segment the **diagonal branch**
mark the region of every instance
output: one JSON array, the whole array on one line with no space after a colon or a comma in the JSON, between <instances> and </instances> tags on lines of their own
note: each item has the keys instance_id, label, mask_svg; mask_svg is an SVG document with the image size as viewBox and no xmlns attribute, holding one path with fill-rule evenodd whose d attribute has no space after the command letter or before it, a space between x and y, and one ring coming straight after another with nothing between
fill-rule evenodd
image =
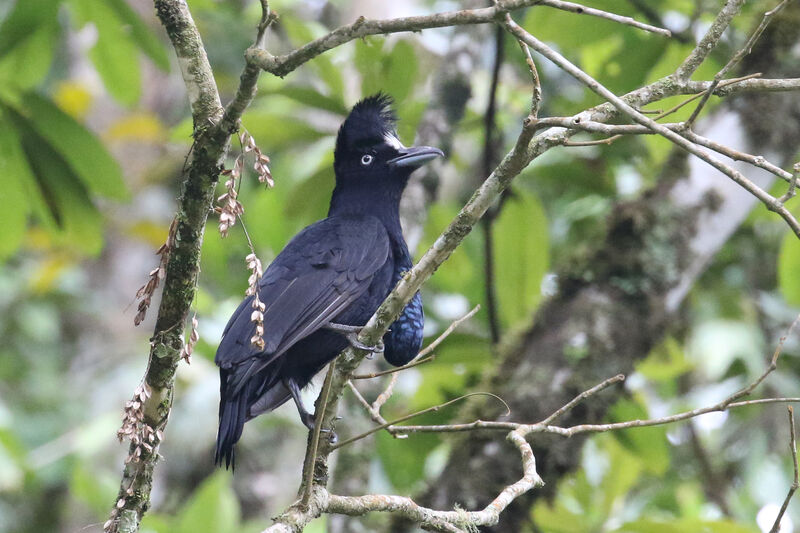
<instances>
[{"instance_id":1,"label":"diagonal branch","mask_svg":"<svg viewBox=\"0 0 800 533\"><path fill-rule=\"evenodd\" d=\"M537 5L541 5L571 12L598 17L670 37L669 30L638 22L631 18L568 2L557 0L507 0L496 2L492 7L437 13L429 15L380 20L368 20L362 16L351 24L342 26L319 38L314 40L287 54L280 56L274 56L262 48L256 47L249 49L246 54L246 62L282 78L306 62L327 51L353 40L371 35L386 34L462 25L482 24L495 22L509 11Z\"/></svg>"},{"instance_id":2,"label":"diagonal branch","mask_svg":"<svg viewBox=\"0 0 800 533\"><path fill-rule=\"evenodd\" d=\"M775 212L785 220L795 234L800 238L800 224L791 213L775 198L747 178L734 168L713 157L708 153L698 148L695 144L661 124L644 115L554 50L541 41L537 39L514 22L508 15L504 25L513 35L524 42L599 95L606 99L623 114L628 116L634 121L649 128L710 165L726 175L761 201L771 211Z\"/></svg>"},{"instance_id":3,"label":"diagonal branch","mask_svg":"<svg viewBox=\"0 0 800 533\"><path fill-rule=\"evenodd\" d=\"M791 485L769 533L778 533L782 528L782 519L795 492L800 486L800 471L798 468L798 461L796 443L796 436L793 406L787 406L789 421L790 442L789 445L793 463L793 481Z\"/></svg>"}]
</instances>

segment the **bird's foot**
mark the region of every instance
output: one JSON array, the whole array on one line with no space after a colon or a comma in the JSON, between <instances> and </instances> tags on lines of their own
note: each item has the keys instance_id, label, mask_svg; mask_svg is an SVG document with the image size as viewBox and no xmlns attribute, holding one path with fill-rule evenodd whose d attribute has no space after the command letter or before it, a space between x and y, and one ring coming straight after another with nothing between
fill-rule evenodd
<instances>
[{"instance_id":1,"label":"bird's foot","mask_svg":"<svg viewBox=\"0 0 800 533\"><path fill-rule=\"evenodd\" d=\"M377 344L373 346L369 346L359 341L358 336L363 327L364 326L355 326L332 323L328 323L325 327L343 334L352 347L370 352L367 357L371 359L375 353L383 353L385 349L383 341L379 340Z\"/></svg>"},{"instance_id":2,"label":"bird's foot","mask_svg":"<svg viewBox=\"0 0 800 533\"><path fill-rule=\"evenodd\" d=\"M301 419L302 423L306 426L309 431L313 431L316 423L316 419L315 414L305 413L305 415L301 415ZM330 444L335 444L338 440L338 435L329 428L320 428L320 435L326 435L328 440Z\"/></svg>"},{"instance_id":3,"label":"bird's foot","mask_svg":"<svg viewBox=\"0 0 800 533\"><path fill-rule=\"evenodd\" d=\"M297 408L301 421L309 431L313 431L316 424L316 419L315 414L309 413L305 408L300 397L299 388L295 382L287 379L283 383L285 387L289 390ZM320 433L328 435L328 440L331 444L335 444L338 440L336 433L331 431L331 429L321 428Z\"/></svg>"}]
</instances>

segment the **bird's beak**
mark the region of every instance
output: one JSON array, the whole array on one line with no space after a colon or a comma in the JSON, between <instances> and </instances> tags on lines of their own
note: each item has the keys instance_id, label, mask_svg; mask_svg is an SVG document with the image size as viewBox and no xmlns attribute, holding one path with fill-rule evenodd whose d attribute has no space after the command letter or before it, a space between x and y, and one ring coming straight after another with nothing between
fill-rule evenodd
<instances>
[{"instance_id":1,"label":"bird's beak","mask_svg":"<svg viewBox=\"0 0 800 533\"><path fill-rule=\"evenodd\" d=\"M439 148L425 146L402 148L399 152L399 156L388 161L389 166L394 167L408 167L415 169L438 157L445 155Z\"/></svg>"}]
</instances>

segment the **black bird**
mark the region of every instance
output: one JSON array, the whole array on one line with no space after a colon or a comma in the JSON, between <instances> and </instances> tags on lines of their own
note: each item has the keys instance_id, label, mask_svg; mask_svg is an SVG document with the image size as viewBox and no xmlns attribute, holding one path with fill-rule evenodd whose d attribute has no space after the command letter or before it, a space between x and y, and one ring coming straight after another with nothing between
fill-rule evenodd
<instances>
[{"instance_id":1,"label":"black bird","mask_svg":"<svg viewBox=\"0 0 800 533\"><path fill-rule=\"evenodd\" d=\"M273 410L292 398L305 425L313 429L314 417L303 408L299 393L319 371L350 343L357 345L356 332L364 325L412 263L399 221L399 202L410 175L416 168L443 154L439 149L424 146L407 148L397 138L391 97L379 93L357 103L339 130L334 155L335 185L327 217L305 228L291 240L265 271L258 287L259 298L266 305L263 314L263 350L251 344L256 328L251 318L253 296L244 300L228 322L214 360L220 368L221 394L215 463L228 467L234 462L234 446L241 436L244 423L259 415ZM423 316L421 297L418 292L383 338L385 360L397 366L407 363L417 354L422 342Z\"/></svg>"}]
</instances>

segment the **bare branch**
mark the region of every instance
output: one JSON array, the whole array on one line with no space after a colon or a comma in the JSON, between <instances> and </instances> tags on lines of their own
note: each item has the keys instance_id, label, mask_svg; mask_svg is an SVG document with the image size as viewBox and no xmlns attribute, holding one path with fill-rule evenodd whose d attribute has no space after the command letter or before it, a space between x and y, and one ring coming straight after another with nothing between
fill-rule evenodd
<instances>
[{"instance_id":1,"label":"bare branch","mask_svg":"<svg viewBox=\"0 0 800 533\"><path fill-rule=\"evenodd\" d=\"M707 32L698 44L678 68L675 72L674 76L679 81L687 81L708 56L716 47L723 33L744 4L746 0L728 0L723 8L717 16Z\"/></svg>"},{"instance_id":2,"label":"bare branch","mask_svg":"<svg viewBox=\"0 0 800 533\"><path fill-rule=\"evenodd\" d=\"M621 98L617 96L554 50L524 30L509 18L505 23L505 27L518 38L526 42L529 46L549 59L562 69L584 84L594 92L606 99L622 113L630 117L633 121L646 126L707 163L723 173L764 203L768 210L775 212L785 220L795 234L800 238L800 224L795 218L780 202L732 167L714 158L677 133L656 122L638 111Z\"/></svg>"},{"instance_id":3,"label":"bare branch","mask_svg":"<svg viewBox=\"0 0 800 533\"><path fill-rule=\"evenodd\" d=\"M600 133L613 136L608 138L596 141L580 142L570 142L565 144L571 146L577 146L593 144L608 144L623 135L638 135L657 134L653 130L645 126L633 125L612 125L596 122L575 122L571 117L549 117L538 122L538 126L551 126L568 128L595 133ZM746 162L763 169L786 181L791 183L793 174L768 161L762 156L758 156L741 152L699 135L690 130L685 130L685 123L663 123L662 126L679 134L694 143L711 149L734 160ZM778 199L783 203L784 199Z\"/></svg>"},{"instance_id":4,"label":"bare branch","mask_svg":"<svg viewBox=\"0 0 800 533\"><path fill-rule=\"evenodd\" d=\"M797 183L798 177L800 174L800 162L793 165L793 171L789 182L790 184L787 192L778 199L781 203L785 203L788 200L795 196L796 192Z\"/></svg>"},{"instance_id":5,"label":"bare branch","mask_svg":"<svg viewBox=\"0 0 800 533\"><path fill-rule=\"evenodd\" d=\"M415 360L408 364L403 366L394 368L384 371L366 374L357 374L352 376L352 379L369 379L397 372L432 361L436 356L427 357L434 350L457 328L476 314L481 309L481 305L477 305L462 317L454 321L432 342L427 347L420 351Z\"/></svg>"},{"instance_id":6,"label":"bare branch","mask_svg":"<svg viewBox=\"0 0 800 533\"><path fill-rule=\"evenodd\" d=\"M555 0L542 0L537 4L553 7L562 10L580 14L593 16L613 21L622 24L631 26L646 31L668 37L672 37L672 31L637 21L631 17L623 16L593 8L570 2Z\"/></svg>"},{"instance_id":7,"label":"bare branch","mask_svg":"<svg viewBox=\"0 0 800 533\"><path fill-rule=\"evenodd\" d=\"M302 505L308 506L311 497L314 484L314 476L317 458L320 447L320 436L323 431L323 425L318 421L311 432L303 469L304 479L303 495L301 501ZM337 361L334 359L329 365L328 370L322 390L315 405L315 415L319 417L319 413L324 412L327 406L330 397L332 384Z\"/></svg>"},{"instance_id":8,"label":"bare branch","mask_svg":"<svg viewBox=\"0 0 800 533\"><path fill-rule=\"evenodd\" d=\"M795 91L800 89L800 78L789 78L785 79L751 79L734 85L730 85L723 87L723 82L713 93L718 96L726 96L732 94L744 92L776 92ZM711 81L689 81L680 85L682 94L690 94L701 93L707 90L713 82Z\"/></svg>"},{"instance_id":9,"label":"bare branch","mask_svg":"<svg viewBox=\"0 0 800 533\"><path fill-rule=\"evenodd\" d=\"M517 40L518 43L525 57L532 79L533 89L530 116L537 118L542 101L542 93L539 75L535 63L532 58L529 48L523 41Z\"/></svg>"},{"instance_id":10,"label":"bare branch","mask_svg":"<svg viewBox=\"0 0 800 533\"><path fill-rule=\"evenodd\" d=\"M761 35L768 25L772 17L779 12L788 4L789 0L782 0L776 7L765 13L759 25L756 29L750 36L744 46L740 49L737 52L715 76L710 87L702 96L700 101L686 122L690 126L692 125L716 88L724 76L737 65L751 51L752 47Z\"/></svg>"},{"instance_id":11,"label":"bare branch","mask_svg":"<svg viewBox=\"0 0 800 533\"><path fill-rule=\"evenodd\" d=\"M557 410L541 422L541 424L548 425L554 420L566 413L583 401L593 395L607 388L624 380L625 376L622 374L618 374L587 390L578 395L572 400Z\"/></svg>"},{"instance_id":12,"label":"bare branch","mask_svg":"<svg viewBox=\"0 0 800 533\"><path fill-rule=\"evenodd\" d=\"M532 489L544 484L537 472L535 459L531 448L520 431L511 431L507 438L520 451L523 467L523 477L511 485L507 486L483 510L471 512L461 510L449 511L437 511L419 506L409 498L399 496L371 495L353 497L329 495L326 512L357 516L376 511L396 513L422 525L437 528L443 528L444 524L459 526L463 528L494 525L498 522L500 514L516 498Z\"/></svg>"},{"instance_id":13,"label":"bare branch","mask_svg":"<svg viewBox=\"0 0 800 533\"><path fill-rule=\"evenodd\" d=\"M506 406L507 414L511 412L507 403L501 398L495 394L484 392L473 392L458 397L443 403L418 411L403 416L394 420L382 424L339 443L333 444L328 449L332 451L364 438L383 429L394 426L405 421L431 412L435 412L445 407L474 396L489 396L498 400Z\"/></svg>"},{"instance_id":14,"label":"bare branch","mask_svg":"<svg viewBox=\"0 0 800 533\"><path fill-rule=\"evenodd\" d=\"M794 474L793 481L770 531L770 533L776 533L780 532L782 519L795 492L800 486L800 473L798 469L798 461L796 445L796 438L795 425L792 406L787 406L789 420L790 436L790 452L792 457Z\"/></svg>"},{"instance_id":15,"label":"bare branch","mask_svg":"<svg viewBox=\"0 0 800 533\"><path fill-rule=\"evenodd\" d=\"M321 37L285 55L275 56L264 50L257 47L250 48L246 54L247 62L275 75L283 77L311 59L327 51L353 40L371 35L416 31L425 29L464 25L492 23L509 11L536 5L542 5L559 9L603 18L666 36L672 36L669 30L638 22L634 19L560 0L507 0L486 8L437 13L429 15L380 20L368 20L362 16L351 24L340 27Z\"/></svg>"}]
</instances>

